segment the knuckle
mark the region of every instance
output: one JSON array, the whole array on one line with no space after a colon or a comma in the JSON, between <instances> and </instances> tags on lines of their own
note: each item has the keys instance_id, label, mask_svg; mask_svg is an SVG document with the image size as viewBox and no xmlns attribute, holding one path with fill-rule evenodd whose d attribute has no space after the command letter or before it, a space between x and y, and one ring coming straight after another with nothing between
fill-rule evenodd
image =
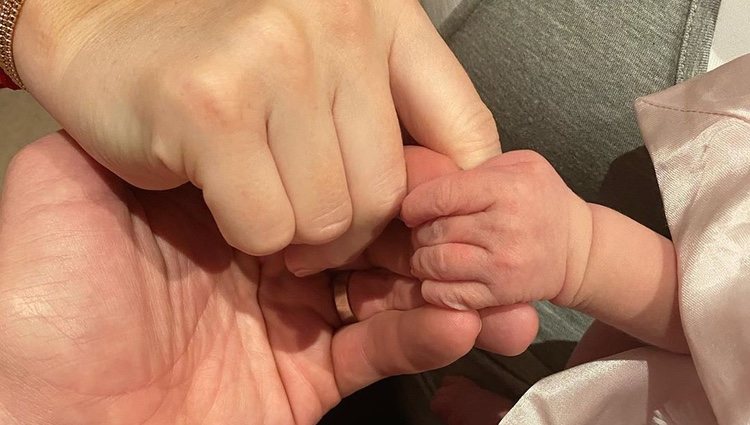
<instances>
[{"instance_id":1,"label":"knuckle","mask_svg":"<svg viewBox=\"0 0 750 425\"><path fill-rule=\"evenodd\" d=\"M523 172L519 173L504 174L504 182L493 189L495 197L495 203L497 207L502 209L503 216L521 218L524 217L518 217L524 213L529 201L538 195L540 189L529 175ZM509 225L515 224L515 222L510 222Z\"/></svg>"},{"instance_id":2,"label":"knuckle","mask_svg":"<svg viewBox=\"0 0 750 425\"><path fill-rule=\"evenodd\" d=\"M475 218L472 222L473 226L466 226L468 230L472 231L478 237L487 242L484 246L489 247L496 246L500 241L498 239L503 232L505 222L505 218L495 211L485 210L474 214Z\"/></svg>"},{"instance_id":3,"label":"knuckle","mask_svg":"<svg viewBox=\"0 0 750 425\"><path fill-rule=\"evenodd\" d=\"M291 82L297 82L303 85L309 75L310 64L314 63L313 58L313 50L302 23L287 12L281 9L269 8L262 18L249 23L252 27L249 31L249 39L253 47L254 63L273 64L274 68L280 70L279 74Z\"/></svg>"},{"instance_id":4,"label":"knuckle","mask_svg":"<svg viewBox=\"0 0 750 425\"><path fill-rule=\"evenodd\" d=\"M427 239L433 241L444 241L446 237L446 233L445 222L440 219L433 221L433 222L427 226Z\"/></svg>"},{"instance_id":5,"label":"knuckle","mask_svg":"<svg viewBox=\"0 0 750 425\"><path fill-rule=\"evenodd\" d=\"M507 246L495 254L492 262L494 267L500 275L507 276L519 273L519 271L524 270L527 263L527 257L516 249L511 246Z\"/></svg>"},{"instance_id":6,"label":"knuckle","mask_svg":"<svg viewBox=\"0 0 750 425\"><path fill-rule=\"evenodd\" d=\"M384 173L383 177L368 187L368 192L362 200L363 205L357 210L371 217L377 222L381 222L394 217L398 214L407 192L405 169L398 172Z\"/></svg>"},{"instance_id":7,"label":"knuckle","mask_svg":"<svg viewBox=\"0 0 750 425\"><path fill-rule=\"evenodd\" d=\"M452 210L457 201L458 191L456 191L453 184L442 184L435 194L434 203L437 212L443 215L448 215Z\"/></svg>"},{"instance_id":8,"label":"knuckle","mask_svg":"<svg viewBox=\"0 0 750 425\"><path fill-rule=\"evenodd\" d=\"M430 264L430 260L427 256L427 248L420 248L415 251L411 259L411 268L412 273L415 277L424 278L429 277Z\"/></svg>"},{"instance_id":9,"label":"knuckle","mask_svg":"<svg viewBox=\"0 0 750 425\"><path fill-rule=\"evenodd\" d=\"M554 168L547 159L537 152L529 150L521 150L512 152L502 155L508 158L503 158L502 161L509 162L511 173L521 182L525 182L530 185L533 180L543 179L556 174L556 172Z\"/></svg>"},{"instance_id":10,"label":"knuckle","mask_svg":"<svg viewBox=\"0 0 750 425\"><path fill-rule=\"evenodd\" d=\"M524 200L522 197L522 188L514 181L507 181L503 183L503 188L496 188L496 194L495 201L497 208L502 210L502 214L506 217L508 221L501 226L504 228L512 228L514 223L510 221L513 217L517 217L521 213Z\"/></svg>"},{"instance_id":11,"label":"knuckle","mask_svg":"<svg viewBox=\"0 0 750 425\"><path fill-rule=\"evenodd\" d=\"M500 153L500 140L496 122L490 110L483 103L480 102L464 111L456 122L457 130L451 134L456 134L461 143L457 146L457 155L468 158L475 157L479 160L486 159ZM475 166L480 164L476 163L470 165Z\"/></svg>"},{"instance_id":12,"label":"knuckle","mask_svg":"<svg viewBox=\"0 0 750 425\"><path fill-rule=\"evenodd\" d=\"M346 232L350 227L352 223L352 206L350 201L347 199L332 207L323 209L309 217L297 218L297 230L296 237L301 243L310 244L320 244L332 241Z\"/></svg>"},{"instance_id":13,"label":"knuckle","mask_svg":"<svg viewBox=\"0 0 750 425\"><path fill-rule=\"evenodd\" d=\"M499 141L497 125L493 115L486 105L482 104L475 110L467 114L466 123L466 135L472 137L467 137L468 140L473 140L484 141L488 140Z\"/></svg>"},{"instance_id":14,"label":"knuckle","mask_svg":"<svg viewBox=\"0 0 750 425\"><path fill-rule=\"evenodd\" d=\"M527 202L535 197L539 190L534 183L532 179L528 178L528 173L521 178L516 180L512 185L513 195L511 199L507 200L507 203L512 204L516 213L519 213L522 208L527 205Z\"/></svg>"},{"instance_id":15,"label":"knuckle","mask_svg":"<svg viewBox=\"0 0 750 425\"><path fill-rule=\"evenodd\" d=\"M449 269L449 264L452 253L450 248L444 246L440 246L433 249L432 262L431 260L432 266L436 273L439 274Z\"/></svg>"},{"instance_id":16,"label":"knuckle","mask_svg":"<svg viewBox=\"0 0 750 425\"><path fill-rule=\"evenodd\" d=\"M150 167L156 175L148 176L151 181L156 176L161 187L151 187L154 189L168 189L173 188L185 183L190 176L185 162L184 147L173 139L169 139L158 135L153 135L150 141L150 146L147 151L147 160L149 161Z\"/></svg>"},{"instance_id":17,"label":"knuckle","mask_svg":"<svg viewBox=\"0 0 750 425\"><path fill-rule=\"evenodd\" d=\"M263 106L259 101L248 104L246 93L266 93L271 86L301 91L309 85L309 79L314 61L311 46L300 23L288 13L278 8L269 7L262 16L238 23L238 36L253 48L235 55L222 55L210 52L199 65L189 61L190 66L186 66L184 61L165 70L159 70L155 85L166 104L157 105L163 109L183 111L183 118L191 125L210 131L221 131L224 135L246 125L248 110L254 111ZM272 73L264 72L269 66L279 71Z\"/></svg>"},{"instance_id":18,"label":"knuckle","mask_svg":"<svg viewBox=\"0 0 750 425\"><path fill-rule=\"evenodd\" d=\"M542 156L539 153L531 151L525 151L526 161L524 161L525 171L529 174L536 177L541 176L545 176L554 171L554 169L550 163Z\"/></svg>"},{"instance_id":19,"label":"knuckle","mask_svg":"<svg viewBox=\"0 0 750 425\"><path fill-rule=\"evenodd\" d=\"M185 111L186 119L191 124L208 131L232 132L242 125L244 109L239 103L239 99L236 95L238 84L224 73L215 73L211 66L193 68L188 71L182 70L176 72L176 77L168 76L163 79L162 86L170 103L167 107Z\"/></svg>"}]
</instances>

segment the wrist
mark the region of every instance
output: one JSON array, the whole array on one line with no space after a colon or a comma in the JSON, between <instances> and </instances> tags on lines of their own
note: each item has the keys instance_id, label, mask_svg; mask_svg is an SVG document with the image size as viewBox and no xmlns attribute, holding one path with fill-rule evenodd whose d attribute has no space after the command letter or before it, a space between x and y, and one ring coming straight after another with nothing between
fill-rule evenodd
<instances>
[{"instance_id":1,"label":"wrist","mask_svg":"<svg viewBox=\"0 0 750 425\"><path fill-rule=\"evenodd\" d=\"M590 204L592 235L585 272L573 296L564 299L567 307L583 312L646 343L677 352L685 352L687 346L681 324L678 299L678 286L675 248L670 241L631 219L609 208Z\"/></svg>"},{"instance_id":2,"label":"wrist","mask_svg":"<svg viewBox=\"0 0 750 425\"><path fill-rule=\"evenodd\" d=\"M14 56L18 74L26 86L33 89L45 83L53 85L56 78L60 78L67 63L71 61L84 37L80 24L91 14L98 10L102 4L112 2L107 0L25 0L22 13L18 16L13 44Z\"/></svg>"},{"instance_id":3,"label":"wrist","mask_svg":"<svg viewBox=\"0 0 750 425\"><path fill-rule=\"evenodd\" d=\"M594 232L594 213L591 205L574 195L573 195L568 217L568 241L564 280L558 295L551 301L558 306L569 308L575 308L585 303L589 296L588 289L585 284L587 275L592 257L592 252Z\"/></svg>"}]
</instances>

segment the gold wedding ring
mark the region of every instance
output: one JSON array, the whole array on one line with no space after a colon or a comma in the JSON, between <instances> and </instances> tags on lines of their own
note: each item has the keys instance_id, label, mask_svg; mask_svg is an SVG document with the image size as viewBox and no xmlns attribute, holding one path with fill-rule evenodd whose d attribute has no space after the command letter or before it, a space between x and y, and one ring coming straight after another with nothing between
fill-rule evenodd
<instances>
[{"instance_id":1,"label":"gold wedding ring","mask_svg":"<svg viewBox=\"0 0 750 425\"><path fill-rule=\"evenodd\" d=\"M332 280L334 301L339 318L344 326L358 322L357 318L352 309L349 301L348 288L352 274L351 270L347 272L337 273Z\"/></svg>"}]
</instances>

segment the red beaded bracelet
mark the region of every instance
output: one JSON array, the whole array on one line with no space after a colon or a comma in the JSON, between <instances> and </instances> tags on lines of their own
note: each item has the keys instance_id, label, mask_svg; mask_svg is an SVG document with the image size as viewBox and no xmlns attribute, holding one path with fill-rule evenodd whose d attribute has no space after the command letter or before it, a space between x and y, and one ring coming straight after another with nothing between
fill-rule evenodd
<instances>
[{"instance_id":1,"label":"red beaded bracelet","mask_svg":"<svg viewBox=\"0 0 750 425\"><path fill-rule=\"evenodd\" d=\"M7 88L13 90L18 90L20 89L7 74L0 69L0 89Z\"/></svg>"}]
</instances>

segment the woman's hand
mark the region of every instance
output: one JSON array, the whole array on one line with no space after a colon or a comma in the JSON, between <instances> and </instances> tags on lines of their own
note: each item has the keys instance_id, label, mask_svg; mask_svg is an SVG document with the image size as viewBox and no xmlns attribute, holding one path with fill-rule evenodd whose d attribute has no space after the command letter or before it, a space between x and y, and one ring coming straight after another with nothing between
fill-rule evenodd
<instances>
[{"instance_id":1,"label":"woman's hand","mask_svg":"<svg viewBox=\"0 0 750 425\"><path fill-rule=\"evenodd\" d=\"M341 329L326 274L297 279L286 272L278 256L260 260L237 252L225 243L197 190L187 186L160 194L131 188L92 161L69 140L58 134L30 146L15 159L7 175L0 213L0 422L4 424L101 424L120 423L165 424L203 423L210 424L313 424L344 396L388 375L416 372L448 364L469 350L479 330L479 318L475 312L451 312L424 305L416 282L390 273L361 271L353 274L350 289L351 304L360 322ZM398 241L383 239L367 257L384 267L400 258L381 251Z\"/></svg>"},{"instance_id":2,"label":"woman's hand","mask_svg":"<svg viewBox=\"0 0 750 425\"><path fill-rule=\"evenodd\" d=\"M265 255L295 244L285 254L288 267L300 276L348 262L363 250L397 212L406 190L404 162L399 118L418 143L447 155L463 167L472 167L500 151L493 119L460 65L436 32L416 0L332 0L308 2L289 0L27 0L18 24L15 47L18 71L31 92L95 159L132 184L145 189L171 189L189 181L200 188L222 234L231 245L252 255Z\"/></svg>"}]
</instances>

